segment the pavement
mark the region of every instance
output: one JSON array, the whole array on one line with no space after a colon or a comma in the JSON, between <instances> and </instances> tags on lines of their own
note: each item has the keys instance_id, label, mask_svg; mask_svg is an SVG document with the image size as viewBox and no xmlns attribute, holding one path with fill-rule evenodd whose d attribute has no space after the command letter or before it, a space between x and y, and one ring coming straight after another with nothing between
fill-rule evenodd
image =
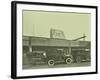
<instances>
[{"instance_id":1,"label":"pavement","mask_svg":"<svg viewBox=\"0 0 100 80\"><path fill-rule=\"evenodd\" d=\"M91 66L90 62L80 62L82 63L78 63L66 64L65 63L55 64L55 65L51 67L46 64L29 64L23 65L23 69L36 69L49 68L55 68L68 67L80 67Z\"/></svg>"}]
</instances>

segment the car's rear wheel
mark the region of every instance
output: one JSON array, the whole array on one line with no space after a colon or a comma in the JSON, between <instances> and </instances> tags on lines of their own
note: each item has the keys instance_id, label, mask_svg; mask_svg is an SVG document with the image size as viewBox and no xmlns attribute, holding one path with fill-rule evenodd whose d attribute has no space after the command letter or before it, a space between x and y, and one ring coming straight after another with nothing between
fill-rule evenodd
<instances>
[{"instance_id":1,"label":"car's rear wheel","mask_svg":"<svg viewBox=\"0 0 100 80\"><path fill-rule=\"evenodd\" d=\"M54 64L54 60L50 59L49 61L48 59L48 66L52 67L53 65L54 67L55 62Z\"/></svg>"},{"instance_id":2,"label":"car's rear wheel","mask_svg":"<svg viewBox=\"0 0 100 80\"><path fill-rule=\"evenodd\" d=\"M81 63L81 57L79 56L77 56L76 61L77 63Z\"/></svg>"},{"instance_id":3,"label":"car's rear wheel","mask_svg":"<svg viewBox=\"0 0 100 80\"><path fill-rule=\"evenodd\" d=\"M65 62L67 63L65 64L71 64L73 62L72 58L66 58Z\"/></svg>"}]
</instances>

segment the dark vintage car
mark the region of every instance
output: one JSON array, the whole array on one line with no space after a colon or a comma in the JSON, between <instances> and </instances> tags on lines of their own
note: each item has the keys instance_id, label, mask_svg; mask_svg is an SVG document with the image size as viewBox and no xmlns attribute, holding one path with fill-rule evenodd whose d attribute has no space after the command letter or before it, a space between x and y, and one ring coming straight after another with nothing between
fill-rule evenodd
<instances>
[{"instance_id":1,"label":"dark vintage car","mask_svg":"<svg viewBox=\"0 0 100 80\"><path fill-rule=\"evenodd\" d=\"M28 52L27 55L28 60L30 64L43 64L44 62L45 57L46 59L46 52L44 51L31 51L33 52Z\"/></svg>"},{"instance_id":2,"label":"dark vintage car","mask_svg":"<svg viewBox=\"0 0 100 80\"><path fill-rule=\"evenodd\" d=\"M90 55L91 57L90 53L90 49L88 48L76 48L72 49L72 54L74 62L78 63L83 62L89 62L91 59Z\"/></svg>"}]
</instances>

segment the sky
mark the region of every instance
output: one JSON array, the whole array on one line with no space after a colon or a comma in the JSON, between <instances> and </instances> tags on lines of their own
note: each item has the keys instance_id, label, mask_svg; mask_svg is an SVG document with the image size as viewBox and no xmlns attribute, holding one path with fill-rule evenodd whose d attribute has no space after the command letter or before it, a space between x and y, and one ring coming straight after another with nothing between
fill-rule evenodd
<instances>
[{"instance_id":1,"label":"sky","mask_svg":"<svg viewBox=\"0 0 100 80\"><path fill-rule=\"evenodd\" d=\"M23 35L30 36L46 37L50 37L50 30L51 28L61 30L64 32L66 39L71 40L84 36L82 35L85 34L87 36L86 39L88 41L92 40L91 39L91 14L82 13L78 13L62 12L51 12L47 11L49 12L45 11L32 11L24 10L23 13Z\"/></svg>"}]
</instances>

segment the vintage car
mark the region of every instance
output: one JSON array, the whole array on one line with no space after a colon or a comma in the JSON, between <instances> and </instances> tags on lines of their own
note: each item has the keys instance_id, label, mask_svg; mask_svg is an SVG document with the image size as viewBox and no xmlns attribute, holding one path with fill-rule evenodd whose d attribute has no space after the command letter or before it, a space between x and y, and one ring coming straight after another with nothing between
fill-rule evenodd
<instances>
[{"instance_id":1,"label":"vintage car","mask_svg":"<svg viewBox=\"0 0 100 80\"><path fill-rule=\"evenodd\" d=\"M40 50L36 51L32 51L32 52L27 54L29 60L31 64L39 64L44 63L49 65L47 66L53 66L57 63L62 63L71 64L73 62L73 58L71 54L68 54L68 51L63 48L49 48L44 51L38 51Z\"/></svg>"}]
</instances>

